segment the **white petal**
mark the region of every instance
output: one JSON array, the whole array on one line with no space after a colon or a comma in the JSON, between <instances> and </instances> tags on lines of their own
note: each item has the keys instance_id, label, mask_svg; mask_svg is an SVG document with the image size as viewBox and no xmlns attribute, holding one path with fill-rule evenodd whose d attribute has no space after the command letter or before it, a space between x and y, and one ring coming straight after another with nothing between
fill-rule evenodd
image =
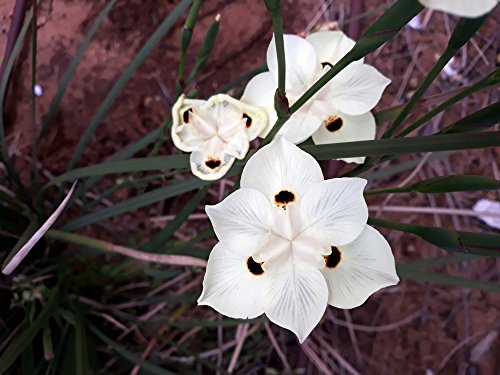
<instances>
[{"instance_id":1,"label":"white petal","mask_svg":"<svg viewBox=\"0 0 500 375\"><path fill-rule=\"evenodd\" d=\"M184 95L179 97L172 109L172 115L173 123L171 131L172 139L176 147L183 151L188 152L198 150L203 141L203 139L193 127L183 121L184 112L189 116L190 109L194 107L201 107L206 101L200 100L186 99Z\"/></svg>"},{"instance_id":2,"label":"white petal","mask_svg":"<svg viewBox=\"0 0 500 375\"><path fill-rule=\"evenodd\" d=\"M333 78L329 87L332 102L336 108L341 108L343 112L352 115L360 115L372 110L379 101L386 86L391 82L388 78L384 76L375 68L366 64L351 64Z\"/></svg>"},{"instance_id":3,"label":"white petal","mask_svg":"<svg viewBox=\"0 0 500 375\"><path fill-rule=\"evenodd\" d=\"M206 211L212 223L215 232L219 240L224 241L230 240L257 247L266 241L271 227L272 213L273 206L269 202L264 195L254 189L242 188L231 194L222 201L216 205L210 206L206 206Z\"/></svg>"},{"instance_id":4,"label":"white petal","mask_svg":"<svg viewBox=\"0 0 500 375\"><path fill-rule=\"evenodd\" d=\"M355 44L355 41L348 37L341 31L319 31L309 35L306 39L314 48L316 52L317 58L321 64L327 63L333 66L353 48Z\"/></svg>"},{"instance_id":5,"label":"white petal","mask_svg":"<svg viewBox=\"0 0 500 375\"><path fill-rule=\"evenodd\" d=\"M476 18L484 15L489 12L499 3L498 0L477 0L473 1L467 0L419 0L421 4L432 9L441 10L461 17Z\"/></svg>"},{"instance_id":6,"label":"white petal","mask_svg":"<svg viewBox=\"0 0 500 375\"><path fill-rule=\"evenodd\" d=\"M287 190L291 192L295 195L296 200L300 200L308 187L317 182L323 181L323 177L321 169L317 161L310 155L305 152L282 137L279 137L270 144L262 148L253 155L249 160L243 170L241 178L241 187L246 188L251 188L260 191L274 204L274 196L283 190Z\"/></svg>"},{"instance_id":7,"label":"white petal","mask_svg":"<svg viewBox=\"0 0 500 375\"><path fill-rule=\"evenodd\" d=\"M328 303L333 306L346 309L357 307L364 303L370 295L382 288L397 284L399 279L396 273L395 262L390 246L381 234L373 228L367 225L359 237L353 242L339 248L341 255L340 263L334 268L325 268L322 272L328 284L329 294Z\"/></svg>"},{"instance_id":8,"label":"white petal","mask_svg":"<svg viewBox=\"0 0 500 375\"><path fill-rule=\"evenodd\" d=\"M223 153L216 158L206 155L202 152L198 151L193 151L190 156L190 164L192 173L197 177L203 180L211 181L219 179L223 177L228 172L235 160L235 158L229 154Z\"/></svg>"},{"instance_id":9,"label":"white petal","mask_svg":"<svg viewBox=\"0 0 500 375\"><path fill-rule=\"evenodd\" d=\"M214 103L219 104L218 109L217 116L219 119L223 118L223 123L229 123L235 119L240 119L242 128L244 129L249 141L254 139L266 129L268 122L268 117L265 109L260 107L259 105L254 105L250 103L235 99L228 95L224 94L219 94L210 98ZM223 136L221 127L219 127L219 135Z\"/></svg>"},{"instance_id":10,"label":"white petal","mask_svg":"<svg viewBox=\"0 0 500 375\"><path fill-rule=\"evenodd\" d=\"M290 260L290 266L281 268L278 274L269 271L269 286L265 297L266 304L265 313L271 321L280 326L290 330L296 334L301 343L305 340L310 333L319 322L325 311L327 306L328 290L325 280L320 271L313 267L306 267L295 265Z\"/></svg>"},{"instance_id":11,"label":"white petal","mask_svg":"<svg viewBox=\"0 0 500 375\"><path fill-rule=\"evenodd\" d=\"M286 67L286 76L285 89L292 92L303 91L309 87L313 83L316 76L322 68L317 59L316 53L312 45L304 39L295 35L284 35L284 43ZM273 76L276 82L278 82L278 67L275 41L273 37L267 51L267 64L270 72Z\"/></svg>"},{"instance_id":12,"label":"white petal","mask_svg":"<svg viewBox=\"0 0 500 375\"><path fill-rule=\"evenodd\" d=\"M292 115L280 130L278 134L282 135L289 141L295 144L301 143L307 139L321 126L322 120L317 116L317 112L315 110L314 102L305 105Z\"/></svg>"},{"instance_id":13,"label":"white petal","mask_svg":"<svg viewBox=\"0 0 500 375\"><path fill-rule=\"evenodd\" d=\"M209 305L223 315L234 318L254 318L260 315L264 312L264 298L267 279L267 274L255 275L250 272L247 265L249 254L245 255L240 251L235 251L235 248L223 242L219 242L214 248L210 254L203 283L203 291L198 300L198 305Z\"/></svg>"},{"instance_id":14,"label":"white petal","mask_svg":"<svg viewBox=\"0 0 500 375\"><path fill-rule=\"evenodd\" d=\"M258 135L265 138L278 118L274 106L274 97L277 87L277 83L270 72L265 72L253 77L248 83L240 100L245 103L247 103L255 107L259 107L265 111L267 115L267 124L263 131Z\"/></svg>"},{"instance_id":15,"label":"white petal","mask_svg":"<svg viewBox=\"0 0 500 375\"><path fill-rule=\"evenodd\" d=\"M331 119L338 121L338 117L342 122L342 127L338 130L331 131L326 127L332 124L331 121L324 122L312 136L312 138L315 144L330 144L346 142L352 142L370 140L374 140L376 133L376 122L374 117L370 111L366 113L358 116L353 116L345 114L341 112L331 113ZM356 157L354 158L339 158L346 162L363 164L366 157Z\"/></svg>"},{"instance_id":16,"label":"white petal","mask_svg":"<svg viewBox=\"0 0 500 375\"><path fill-rule=\"evenodd\" d=\"M324 234L329 242L334 245L343 245L351 242L358 237L365 227L368 217L368 209L363 196L363 190L367 182L366 180L359 178L334 178L313 186L309 188L304 196L301 204L310 220L310 225Z\"/></svg>"}]
</instances>

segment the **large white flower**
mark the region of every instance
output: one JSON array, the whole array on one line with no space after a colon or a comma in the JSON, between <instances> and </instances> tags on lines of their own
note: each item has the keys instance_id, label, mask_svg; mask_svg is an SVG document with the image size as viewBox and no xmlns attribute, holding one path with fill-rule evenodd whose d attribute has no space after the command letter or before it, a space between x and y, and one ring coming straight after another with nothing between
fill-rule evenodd
<instances>
[{"instance_id":1,"label":"large white flower","mask_svg":"<svg viewBox=\"0 0 500 375\"><path fill-rule=\"evenodd\" d=\"M256 138L267 125L267 116L263 110L241 102L225 94L220 94L211 97L207 100L187 99L182 95L172 108L173 125L171 133L174 144L182 151L191 152L190 159L191 170L194 175L205 180L215 180L224 176L232 165L235 159L243 159L248 151L250 141Z\"/></svg>"},{"instance_id":2,"label":"large white flower","mask_svg":"<svg viewBox=\"0 0 500 375\"><path fill-rule=\"evenodd\" d=\"M271 321L294 332L301 343L319 322L328 304L341 308L352 308L361 305L375 290L398 283L393 255L387 242L376 230L366 225L368 213L362 192L367 181L359 178L338 178L325 181L318 163L308 154L280 136L275 141L264 147L248 160L241 177L241 188L216 205L205 207L220 242L214 248L209 258L201 296L197 302L202 305L209 305L224 315L235 318L254 318L265 313Z\"/></svg>"},{"instance_id":3,"label":"large white flower","mask_svg":"<svg viewBox=\"0 0 500 375\"><path fill-rule=\"evenodd\" d=\"M429 8L443 11L457 16L469 18L476 18L484 15L491 11L499 2L499 0L418 0L421 4Z\"/></svg>"},{"instance_id":4,"label":"large white flower","mask_svg":"<svg viewBox=\"0 0 500 375\"><path fill-rule=\"evenodd\" d=\"M279 131L290 141L297 144L314 134L313 139L315 143L331 143L375 139L375 121L369 112L378 103L385 88L391 81L373 67L360 60L346 67L295 113L291 117ZM320 77L352 49L355 42L340 31L321 31L310 35L305 39L292 35L284 35L286 67L286 94L291 104L295 101ZM241 99L245 103L264 108L268 114L269 126L260 136L266 136L277 118L274 106L274 94L276 90L278 73L276 49L272 39L267 52L267 63L270 71L256 76L248 84ZM360 161L360 159L348 159L347 161Z\"/></svg>"}]
</instances>

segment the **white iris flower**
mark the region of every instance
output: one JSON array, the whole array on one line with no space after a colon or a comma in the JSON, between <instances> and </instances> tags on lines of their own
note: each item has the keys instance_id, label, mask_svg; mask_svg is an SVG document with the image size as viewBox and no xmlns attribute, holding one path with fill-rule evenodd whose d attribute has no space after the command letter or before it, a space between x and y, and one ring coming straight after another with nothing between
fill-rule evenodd
<instances>
[{"instance_id":1,"label":"white iris flower","mask_svg":"<svg viewBox=\"0 0 500 375\"><path fill-rule=\"evenodd\" d=\"M173 141L176 147L185 152L191 152L190 159L191 170L194 175L204 180L216 180L225 175L232 165L235 159L243 159L249 149L249 142L256 138L267 125L267 115L263 110L241 102L225 94L220 94L211 97L207 100L187 99L182 95L172 108L173 125L171 133Z\"/></svg>"},{"instance_id":2,"label":"white iris flower","mask_svg":"<svg viewBox=\"0 0 500 375\"><path fill-rule=\"evenodd\" d=\"M484 15L491 11L499 2L499 0L418 0L421 4L429 8L443 11L461 17L472 18L476 18Z\"/></svg>"},{"instance_id":3,"label":"white iris flower","mask_svg":"<svg viewBox=\"0 0 500 375\"><path fill-rule=\"evenodd\" d=\"M325 181L318 163L314 158L280 136L270 144L264 147L250 158L242 173L241 188L216 205L205 207L219 241L210 254L203 284L203 291L198 301L199 305L209 305L224 315L234 318L254 318L264 313L273 322L294 332L302 343L319 322L328 304L340 308L353 308L363 304L371 294L384 287L397 284L399 280L395 270L395 262L389 245L379 232L367 225L368 211L363 195L366 180L358 178L338 178Z\"/></svg>"},{"instance_id":4,"label":"white iris flower","mask_svg":"<svg viewBox=\"0 0 500 375\"><path fill-rule=\"evenodd\" d=\"M279 132L296 145L313 135L313 141L318 144L368 140L375 139L375 120L370 112L379 101L384 90L391 81L374 68L360 60L346 67L327 84L311 99L292 115ZM286 95L292 105L309 87L353 48L355 42L340 31L321 31L312 34L305 39L294 35L284 35L286 67ZM264 108L268 114L269 124L261 136L267 135L277 118L274 106L274 95L276 91L278 76L277 58L274 39L267 49L267 63L269 71L256 76L248 84L241 99L245 103ZM345 161L362 163L365 158L350 158Z\"/></svg>"}]
</instances>

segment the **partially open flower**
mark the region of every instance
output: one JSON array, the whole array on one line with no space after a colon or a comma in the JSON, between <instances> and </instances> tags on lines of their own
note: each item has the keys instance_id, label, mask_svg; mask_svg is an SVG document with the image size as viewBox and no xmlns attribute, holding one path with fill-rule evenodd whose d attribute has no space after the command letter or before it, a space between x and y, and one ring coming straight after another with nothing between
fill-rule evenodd
<instances>
[{"instance_id":1,"label":"partially open flower","mask_svg":"<svg viewBox=\"0 0 500 375\"><path fill-rule=\"evenodd\" d=\"M250 141L256 138L267 125L267 116L263 110L241 102L225 94L220 94L211 97L207 100L187 99L182 95L175 104L172 110L173 124L171 133L174 144L182 151L191 152L190 159L192 173L199 178L206 180L215 180L224 176L232 165L235 159L243 159L248 151Z\"/></svg>"},{"instance_id":2,"label":"partially open flower","mask_svg":"<svg viewBox=\"0 0 500 375\"><path fill-rule=\"evenodd\" d=\"M360 60L348 65L296 112L292 115L279 132L292 142L297 144L305 140L318 131L312 139L318 143L328 143L374 139L375 133L375 124L368 112L378 103L385 88L391 81L373 67ZM284 35L286 67L286 94L291 104L295 101L327 71L352 49L355 42L340 31L322 31L312 34L305 39L292 35ZM248 84L241 99L243 102L266 109L269 119L269 127L260 136L267 134L277 118L273 100L277 84L278 71L275 44L272 39L267 52L267 63L270 71L256 76ZM342 118L343 128L341 132L327 133L317 130L322 127L327 129L338 117Z\"/></svg>"},{"instance_id":3,"label":"partially open flower","mask_svg":"<svg viewBox=\"0 0 500 375\"><path fill-rule=\"evenodd\" d=\"M461 17L474 18L480 17L491 11L499 2L499 0L425 0L419 0L421 4L431 9L440 10Z\"/></svg>"},{"instance_id":4,"label":"partially open flower","mask_svg":"<svg viewBox=\"0 0 500 375\"><path fill-rule=\"evenodd\" d=\"M362 192L367 181L359 178L338 178L325 181L318 163L308 154L280 136L275 141L261 149L248 162L241 177L241 188L216 205L205 207L220 242L214 248L209 258L199 304L211 306L222 314L235 318L254 318L265 313L271 321L294 332L302 343L319 322L328 304L341 308L351 308L361 305L375 291L398 282L393 255L387 241L374 229L367 225L368 211Z\"/></svg>"}]
</instances>

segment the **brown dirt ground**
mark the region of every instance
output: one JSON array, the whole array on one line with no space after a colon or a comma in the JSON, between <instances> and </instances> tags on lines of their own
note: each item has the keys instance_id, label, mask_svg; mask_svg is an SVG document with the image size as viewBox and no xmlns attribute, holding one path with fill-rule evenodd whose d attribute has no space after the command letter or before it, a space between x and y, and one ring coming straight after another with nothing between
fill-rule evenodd
<instances>
[{"instance_id":1,"label":"brown dirt ground","mask_svg":"<svg viewBox=\"0 0 500 375\"><path fill-rule=\"evenodd\" d=\"M377 293L362 307L349 311L353 323L367 327L349 330L332 322L349 318L332 307L302 351L286 331L274 328L278 342L292 366L303 366L307 373L347 374L346 370L321 343L322 339L362 374L425 374L427 369L437 373L442 361L449 356L439 374L469 374L498 375L500 360L494 350L500 343L498 336L476 364L470 361L471 350L491 331L498 331L500 296L492 293L404 281L399 285ZM39 154L45 178L62 173L82 133L105 96L130 60L161 21L175 5L175 1L155 0L146 1L131 0L118 2L91 43L64 97L57 117L40 146ZM168 99L160 90L160 81L173 93L179 53L179 39L182 23L178 22L174 31L166 36L134 75L98 129L79 166L99 163L161 124L169 113ZM208 0L203 5L188 59L188 67L192 66L206 29L218 12L222 16L217 47L196 83L200 96L207 95L264 61L272 24L261 2L250 0ZM38 81L45 93L37 100L37 114L44 114L71 59L105 1L42 0L39 21L38 61ZM427 13L428 23L425 30L417 31L407 28L395 39L369 56L368 61L394 80L377 109L389 108L405 100L430 68L445 45L455 20L439 12ZM17 66L7 102L10 149L25 180L29 178L30 53L25 49ZM482 77L498 64L499 9L457 59L463 78L456 80L442 76L426 94L431 95L450 91ZM187 198L162 203L109 220L84 230L88 234L126 244L151 233L150 217L177 212ZM433 162L423 168L415 180L446 174L476 174L498 178L498 149L457 153L449 158ZM469 208L485 193L470 193L431 197L413 194L393 197L389 205L410 206ZM445 252L411 236L385 231L399 262L439 256ZM308 27L323 4L319 0L284 1L285 32L300 33ZM410 212L405 214L383 213L381 217L428 225L440 225L474 231L491 230L476 219L441 215L417 215ZM426 134L498 99L498 92L482 92L455 106L423 130ZM498 282L499 264L489 259L441 268L441 272ZM350 1L336 1L320 18L318 22L342 21L350 17ZM0 50L3 51L13 0L0 0ZM178 239L190 238L209 224L200 222L182 227L176 235ZM118 202L136 193L137 189L120 189L107 199L111 202ZM377 184L377 186L393 186L404 180L408 172ZM99 193L116 183L116 179L108 178L100 183L92 192ZM198 318L212 313L205 308L194 308L190 313ZM387 3L380 0L366 0L367 10ZM240 368L238 374L255 373L263 364L254 364L254 369ZM273 352L270 362L281 373L281 363ZM211 200L216 201L220 191L214 187ZM244 347L242 352L248 356L256 348ZM168 143L160 154L174 152ZM268 351L271 343L266 340L260 345ZM358 29L365 27L372 16L363 20ZM147 188L158 187L163 181L157 180ZM205 350L212 349L195 342L195 346ZM405 156L397 160L406 161L416 156ZM414 313L414 320L400 322ZM490 193L490 199L498 198L498 194ZM430 102L419 111L432 107ZM368 203L381 203L376 198Z\"/></svg>"}]
</instances>

